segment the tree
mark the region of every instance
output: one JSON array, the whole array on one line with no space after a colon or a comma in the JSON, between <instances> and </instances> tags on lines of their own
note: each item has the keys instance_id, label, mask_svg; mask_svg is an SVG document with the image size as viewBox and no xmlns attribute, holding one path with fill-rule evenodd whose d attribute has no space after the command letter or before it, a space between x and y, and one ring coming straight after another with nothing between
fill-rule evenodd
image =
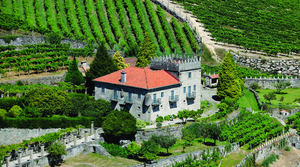
<instances>
[{"instance_id":1,"label":"tree","mask_svg":"<svg viewBox=\"0 0 300 167\"><path fill-rule=\"evenodd\" d=\"M128 158L136 159L138 158L141 147L133 141L133 142L129 144L127 148L128 154Z\"/></svg>"},{"instance_id":2,"label":"tree","mask_svg":"<svg viewBox=\"0 0 300 167\"><path fill-rule=\"evenodd\" d=\"M183 128L182 131L182 138L184 142L183 145L183 152L184 152L186 147L192 145L193 140L196 138L196 135L190 131L186 128Z\"/></svg>"},{"instance_id":3,"label":"tree","mask_svg":"<svg viewBox=\"0 0 300 167\"><path fill-rule=\"evenodd\" d=\"M13 117L19 117L19 116L22 112L23 111L21 107L17 105L14 105L9 111L7 114L8 116Z\"/></svg>"},{"instance_id":4,"label":"tree","mask_svg":"<svg viewBox=\"0 0 300 167\"><path fill-rule=\"evenodd\" d=\"M268 101L270 103L271 100L275 100L276 98L275 92L270 92L268 93L263 95L264 99Z\"/></svg>"},{"instance_id":5,"label":"tree","mask_svg":"<svg viewBox=\"0 0 300 167\"><path fill-rule=\"evenodd\" d=\"M0 109L0 118L4 118L6 116L7 112L5 109Z\"/></svg>"},{"instance_id":6,"label":"tree","mask_svg":"<svg viewBox=\"0 0 300 167\"><path fill-rule=\"evenodd\" d=\"M69 98L66 92L65 91L50 89L52 88L35 88L37 89L33 89L27 93L24 99L24 102L27 106L36 108L41 112L44 117L51 116L55 114L57 115L61 115L69 112L71 104L70 103Z\"/></svg>"},{"instance_id":7,"label":"tree","mask_svg":"<svg viewBox=\"0 0 300 167\"><path fill-rule=\"evenodd\" d=\"M261 88L261 86L256 82L254 82L250 84L250 88L256 91L256 90Z\"/></svg>"},{"instance_id":8,"label":"tree","mask_svg":"<svg viewBox=\"0 0 300 167\"><path fill-rule=\"evenodd\" d=\"M209 132L209 136L213 139L214 139L214 143L216 146L216 141L219 137L221 134L221 129L220 128L217 124L213 123L215 124L210 124L209 129L208 127Z\"/></svg>"},{"instance_id":9,"label":"tree","mask_svg":"<svg viewBox=\"0 0 300 167\"><path fill-rule=\"evenodd\" d=\"M87 71L86 76L86 85L89 94L92 94L94 89L94 84L93 79L106 75L118 70L118 68L116 64L114 62L112 58L108 53L103 43L101 43L97 50L96 56L92 63L91 62L90 69Z\"/></svg>"},{"instance_id":10,"label":"tree","mask_svg":"<svg viewBox=\"0 0 300 167\"><path fill-rule=\"evenodd\" d=\"M146 160L150 161L156 159L157 157L158 152L159 154L159 145L154 142L154 141L150 139L151 140L145 141L143 141L140 151L140 152Z\"/></svg>"},{"instance_id":11,"label":"tree","mask_svg":"<svg viewBox=\"0 0 300 167\"><path fill-rule=\"evenodd\" d=\"M126 139L134 137L135 134L137 130L136 124L136 120L129 112L123 111L113 110L105 117L103 123L102 122L102 127L104 131L104 133L107 139L112 142L116 142L116 143L121 139Z\"/></svg>"},{"instance_id":12,"label":"tree","mask_svg":"<svg viewBox=\"0 0 300 167\"><path fill-rule=\"evenodd\" d=\"M166 148L168 154L168 149L176 143L177 139L172 135L158 135L160 136L153 135L150 140L152 140L163 148Z\"/></svg>"},{"instance_id":13,"label":"tree","mask_svg":"<svg viewBox=\"0 0 300 167\"><path fill-rule=\"evenodd\" d=\"M236 69L236 65L233 59L233 57L231 53L229 51L225 56L222 63L220 67L219 79L217 87L217 93L218 97L222 98L229 97L236 99L241 96L242 90L242 83L243 83L239 77L238 78L238 73Z\"/></svg>"},{"instance_id":14,"label":"tree","mask_svg":"<svg viewBox=\"0 0 300 167\"><path fill-rule=\"evenodd\" d=\"M153 58L157 56L156 54L156 50L152 40L151 39L148 33L145 33L145 37L142 43L138 53L137 58L136 66L139 67L145 67L150 64L151 58Z\"/></svg>"},{"instance_id":15,"label":"tree","mask_svg":"<svg viewBox=\"0 0 300 167\"><path fill-rule=\"evenodd\" d=\"M273 86L276 88L276 92L277 94L281 94L283 90L287 88L287 87L291 85L291 83L289 82L283 82L281 81L277 83Z\"/></svg>"},{"instance_id":16,"label":"tree","mask_svg":"<svg viewBox=\"0 0 300 167\"><path fill-rule=\"evenodd\" d=\"M130 64L126 64L124 60L124 59L119 51L118 51L114 53L113 58L114 63L116 64L119 70L123 69L130 66L128 65Z\"/></svg>"},{"instance_id":17,"label":"tree","mask_svg":"<svg viewBox=\"0 0 300 167\"><path fill-rule=\"evenodd\" d=\"M66 74L65 81L65 82L69 82L73 84L74 85L81 85L85 81L83 76L81 72L78 69L78 67L75 56L74 55L72 63L69 64L68 70Z\"/></svg>"},{"instance_id":18,"label":"tree","mask_svg":"<svg viewBox=\"0 0 300 167\"><path fill-rule=\"evenodd\" d=\"M191 111L190 111L186 109L183 110L179 111L177 117L178 115L179 120L180 118L185 124L186 122L188 117L189 119L191 115Z\"/></svg>"},{"instance_id":19,"label":"tree","mask_svg":"<svg viewBox=\"0 0 300 167\"><path fill-rule=\"evenodd\" d=\"M56 143L53 143L46 149L49 154L48 157L49 161L49 165L52 167L53 167L62 163L63 161L61 157L63 155L67 155L66 148L63 144L59 142L54 142Z\"/></svg>"}]
</instances>

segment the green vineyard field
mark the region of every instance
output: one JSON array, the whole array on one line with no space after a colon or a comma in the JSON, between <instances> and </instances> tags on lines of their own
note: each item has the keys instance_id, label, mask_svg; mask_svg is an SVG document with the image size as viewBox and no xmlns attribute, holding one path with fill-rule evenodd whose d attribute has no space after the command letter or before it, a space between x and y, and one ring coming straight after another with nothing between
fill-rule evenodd
<instances>
[{"instance_id":1,"label":"green vineyard field","mask_svg":"<svg viewBox=\"0 0 300 167\"><path fill-rule=\"evenodd\" d=\"M271 55L279 53L291 53L289 52L299 53L300 49L300 39L299 41L300 33L300 9L299 0L228 0L224 1L216 0L175 0L184 5L185 9L190 10L204 25L210 32L213 38L217 41L232 44L242 45L244 48L263 51Z\"/></svg>"},{"instance_id":2,"label":"green vineyard field","mask_svg":"<svg viewBox=\"0 0 300 167\"><path fill-rule=\"evenodd\" d=\"M63 37L88 41L95 43L104 42L107 49L113 49L122 50L126 53L132 53L130 50L140 45L144 38L144 34L147 32L153 41L158 54L183 53L191 54L200 51L200 46L196 41L190 28L186 25L178 21L174 18L168 15L159 7L155 5L149 0L60 0L0 0L1 15L10 15L26 23L27 27L19 23L15 25L5 22L0 25L2 29L7 29L11 27L23 29L36 30L42 33L54 32ZM126 55L130 57L135 55Z\"/></svg>"}]
</instances>

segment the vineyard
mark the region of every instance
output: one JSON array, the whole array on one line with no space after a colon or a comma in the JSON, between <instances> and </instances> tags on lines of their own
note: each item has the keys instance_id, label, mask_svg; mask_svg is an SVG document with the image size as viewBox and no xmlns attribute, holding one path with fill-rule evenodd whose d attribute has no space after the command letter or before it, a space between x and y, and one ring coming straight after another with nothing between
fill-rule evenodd
<instances>
[{"instance_id":1,"label":"vineyard","mask_svg":"<svg viewBox=\"0 0 300 167\"><path fill-rule=\"evenodd\" d=\"M0 6L2 13L0 18L4 20L7 15L12 15L21 20L14 25L10 22L1 23L1 27L7 29L12 28L16 28L36 30L42 33L54 32L63 37L88 41L94 43L104 42L107 49L117 49L122 50L126 53L130 54L132 50L140 45L144 38L144 34L147 32L153 41L158 54L163 53L194 53L199 51L200 47L195 38L192 31L187 25L180 22L165 13L160 6L156 6L149 0L59 0L0 0ZM27 26L21 25L22 22L26 22Z\"/></svg>"},{"instance_id":2,"label":"vineyard","mask_svg":"<svg viewBox=\"0 0 300 167\"><path fill-rule=\"evenodd\" d=\"M300 34L300 26L299 22L300 16L300 8L298 0L238 0L240 1L232 0L221 1L219 0L175 0L184 5L185 9L191 11L204 25L210 32L213 38L217 41L232 44L242 45L245 48L267 52L269 54L284 53L288 53L292 52L299 53L300 49L300 42L299 38Z\"/></svg>"},{"instance_id":3,"label":"vineyard","mask_svg":"<svg viewBox=\"0 0 300 167\"><path fill-rule=\"evenodd\" d=\"M300 112L296 113L295 115L288 117L288 123L292 125L292 127L296 129L298 133L299 136L300 134Z\"/></svg>"},{"instance_id":4,"label":"vineyard","mask_svg":"<svg viewBox=\"0 0 300 167\"><path fill-rule=\"evenodd\" d=\"M245 112L239 116L239 120L237 123L228 126L222 130L221 138L224 140L228 140L230 142L239 142L240 146L247 144L249 149L256 147L267 140L271 139L282 133L284 128L278 121L266 114L265 115L258 113L253 114L249 112Z\"/></svg>"},{"instance_id":5,"label":"vineyard","mask_svg":"<svg viewBox=\"0 0 300 167\"><path fill-rule=\"evenodd\" d=\"M14 72L18 73L18 75L24 74L37 73L47 72L52 71L56 71L62 69L66 69L68 66L70 60L69 59L70 56L80 57L84 57L92 54L92 50L87 47L83 49L71 49L68 44L35 44L36 45L12 46L0 46L0 65L1 73Z\"/></svg>"}]
</instances>

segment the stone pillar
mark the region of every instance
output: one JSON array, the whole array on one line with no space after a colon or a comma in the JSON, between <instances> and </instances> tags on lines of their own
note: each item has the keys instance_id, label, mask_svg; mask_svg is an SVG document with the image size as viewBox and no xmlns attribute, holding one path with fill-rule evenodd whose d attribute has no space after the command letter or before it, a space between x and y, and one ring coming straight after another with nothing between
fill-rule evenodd
<instances>
[{"instance_id":1,"label":"stone pillar","mask_svg":"<svg viewBox=\"0 0 300 167\"><path fill-rule=\"evenodd\" d=\"M90 132L92 136L94 133L94 121L91 121L91 132Z\"/></svg>"},{"instance_id":2,"label":"stone pillar","mask_svg":"<svg viewBox=\"0 0 300 167\"><path fill-rule=\"evenodd\" d=\"M44 144L42 144L41 147L41 157L45 156L44 155Z\"/></svg>"},{"instance_id":3,"label":"stone pillar","mask_svg":"<svg viewBox=\"0 0 300 167\"><path fill-rule=\"evenodd\" d=\"M22 153L20 149L18 152L18 167L22 167L21 160L21 153Z\"/></svg>"},{"instance_id":4,"label":"stone pillar","mask_svg":"<svg viewBox=\"0 0 300 167\"><path fill-rule=\"evenodd\" d=\"M33 167L33 149L31 149L29 150L30 154L30 166Z\"/></svg>"},{"instance_id":5,"label":"stone pillar","mask_svg":"<svg viewBox=\"0 0 300 167\"><path fill-rule=\"evenodd\" d=\"M88 133L86 131L84 134L84 140L87 144L87 139Z\"/></svg>"},{"instance_id":6,"label":"stone pillar","mask_svg":"<svg viewBox=\"0 0 300 167\"><path fill-rule=\"evenodd\" d=\"M73 141L74 139L73 143L74 141L74 146L76 146L76 142L77 138L76 135L73 135Z\"/></svg>"}]
</instances>

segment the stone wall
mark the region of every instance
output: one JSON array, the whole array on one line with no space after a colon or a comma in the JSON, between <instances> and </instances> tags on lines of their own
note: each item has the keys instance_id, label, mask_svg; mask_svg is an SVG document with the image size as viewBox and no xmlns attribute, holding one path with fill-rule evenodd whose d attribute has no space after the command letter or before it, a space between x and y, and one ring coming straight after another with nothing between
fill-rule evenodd
<instances>
[{"instance_id":1,"label":"stone wall","mask_svg":"<svg viewBox=\"0 0 300 167\"><path fill-rule=\"evenodd\" d=\"M245 84L248 88L252 83L257 83L264 89L275 89L274 85L279 82L289 82L291 83L291 87L296 88L300 88L300 78L276 78L272 77L270 78L245 78Z\"/></svg>"},{"instance_id":2,"label":"stone wall","mask_svg":"<svg viewBox=\"0 0 300 167\"><path fill-rule=\"evenodd\" d=\"M137 142L141 142L146 141L150 139L152 135L165 135L170 134L177 138L181 138L182 136L182 131L181 131L184 126L182 125L175 125L177 126L172 126L164 127L156 129L152 129L142 130L137 131L135 138Z\"/></svg>"},{"instance_id":3,"label":"stone wall","mask_svg":"<svg viewBox=\"0 0 300 167\"><path fill-rule=\"evenodd\" d=\"M234 59L237 63L238 64L242 66L249 67L259 70L263 72L266 72L278 74L282 74L290 76L300 76L300 61L293 59L285 59L287 60L281 59L271 59L251 58L247 57L236 55L238 54L234 54Z\"/></svg>"},{"instance_id":4,"label":"stone wall","mask_svg":"<svg viewBox=\"0 0 300 167\"><path fill-rule=\"evenodd\" d=\"M0 81L0 83L5 83L16 84L16 82L21 81L22 83L31 84L39 84L50 85L54 85L59 82L63 82L65 78L65 74L61 74L59 75L44 76L40 77L35 77L20 79L6 80Z\"/></svg>"},{"instance_id":5,"label":"stone wall","mask_svg":"<svg viewBox=\"0 0 300 167\"><path fill-rule=\"evenodd\" d=\"M3 128L5 129L0 129L0 145L3 145L14 144L22 142L22 140L27 140L33 137L36 137L44 135L48 133L55 132L59 131L57 130L59 129L25 129L7 128Z\"/></svg>"},{"instance_id":6,"label":"stone wall","mask_svg":"<svg viewBox=\"0 0 300 167\"><path fill-rule=\"evenodd\" d=\"M14 45L19 46L26 45L41 44L45 43L45 38L42 36L24 36L20 37L15 38L17 39L12 40L8 43L7 43L2 39L0 39L0 45L5 46L10 45ZM70 47L73 48L84 48L86 44L86 43L81 41L69 39L63 39L61 42L61 43L70 44Z\"/></svg>"},{"instance_id":7,"label":"stone wall","mask_svg":"<svg viewBox=\"0 0 300 167\"><path fill-rule=\"evenodd\" d=\"M181 162L188 158L189 156L198 160L201 159L202 154L203 150L199 150L199 151L192 152L170 157L164 159L156 160L153 161L149 164L139 164L131 167L145 167L143 166L152 167L164 167L171 166L177 162ZM209 153L212 154L213 150L217 148L218 149L220 150L221 155L228 154L229 154L232 152L233 152L239 148L239 145L235 143L232 144L232 148L231 150L227 152L225 151L225 147L224 145L215 147L213 148L208 149ZM207 154L207 149L206 152Z\"/></svg>"}]
</instances>

